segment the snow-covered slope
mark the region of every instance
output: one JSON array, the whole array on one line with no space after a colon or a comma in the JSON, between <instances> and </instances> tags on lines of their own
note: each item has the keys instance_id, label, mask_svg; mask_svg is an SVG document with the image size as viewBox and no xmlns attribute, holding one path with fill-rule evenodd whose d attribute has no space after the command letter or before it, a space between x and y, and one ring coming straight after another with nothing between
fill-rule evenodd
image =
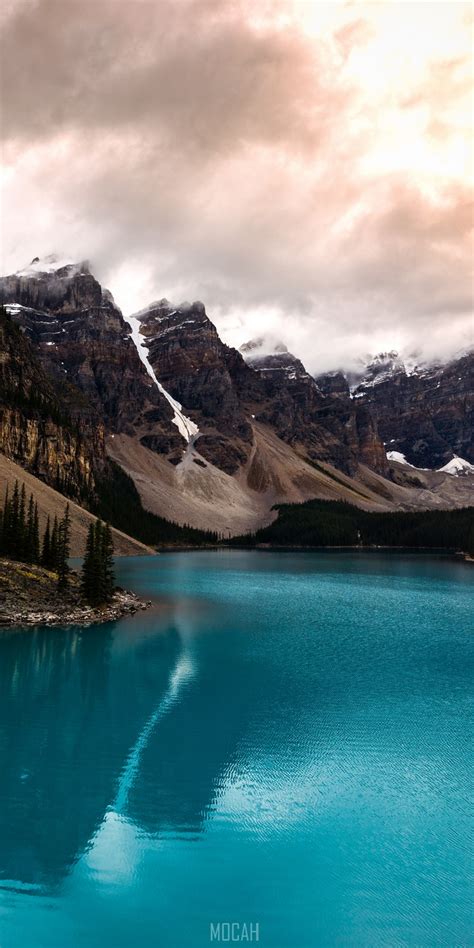
<instances>
[{"instance_id":1,"label":"snow-covered slope","mask_svg":"<svg viewBox=\"0 0 474 948\"><path fill-rule=\"evenodd\" d=\"M468 474L474 474L474 464L473 464L462 458L456 456L442 467L438 469L440 472L444 472L456 476Z\"/></svg>"},{"instance_id":2,"label":"snow-covered slope","mask_svg":"<svg viewBox=\"0 0 474 948\"><path fill-rule=\"evenodd\" d=\"M446 473L454 476L474 474L474 464L473 464L462 458L456 456L440 468L436 469L438 473ZM418 468L407 460L403 453L395 450L387 451L387 459L407 466L416 470L421 470L426 471L435 469L423 468Z\"/></svg>"},{"instance_id":3,"label":"snow-covered slope","mask_svg":"<svg viewBox=\"0 0 474 948\"><path fill-rule=\"evenodd\" d=\"M144 341L144 338L141 332L141 325L139 319L133 316L125 317L132 330L131 335L139 356L148 373L160 391L167 400L173 409L174 413L173 423L177 426L183 438L189 443L194 439L199 432L198 426L182 413L182 407L166 390L158 380L149 359L149 350Z\"/></svg>"}]
</instances>

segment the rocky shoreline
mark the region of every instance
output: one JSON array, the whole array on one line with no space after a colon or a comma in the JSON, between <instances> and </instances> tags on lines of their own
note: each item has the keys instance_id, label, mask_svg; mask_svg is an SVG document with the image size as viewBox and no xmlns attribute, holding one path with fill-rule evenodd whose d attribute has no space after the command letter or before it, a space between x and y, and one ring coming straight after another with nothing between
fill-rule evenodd
<instances>
[{"instance_id":1,"label":"rocky shoreline","mask_svg":"<svg viewBox=\"0 0 474 948\"><path fill-rule=\"evenodd\" d=\"M5 559L0 559L0 627L7 628L43 625L52 626L74 625L83 627L112 621L151 607L151 601L142 601L132 592L117 588L111 602L99 607L93 607L85 603L81 595L79 576L75 571L70 571L68 585L65 590L59 591L57 587L57 576L39 566L15 562Z\"/></svg>"}]
</instances>

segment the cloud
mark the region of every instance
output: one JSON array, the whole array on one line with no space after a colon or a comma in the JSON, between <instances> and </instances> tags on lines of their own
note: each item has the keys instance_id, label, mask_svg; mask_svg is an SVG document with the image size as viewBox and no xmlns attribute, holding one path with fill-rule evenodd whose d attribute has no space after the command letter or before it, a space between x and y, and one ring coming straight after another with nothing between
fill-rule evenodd
<instances>
[{"instance_id":1,"label":"cloud","mask_svg":"<svg viewBox=\"0 0 474 948\"><path fill-rule=\"evenodd\" d=\"M201 298L226 339L235 345L262 331L274 332L313 370L349 365L362 353L399 346L441 356L473 341L471 282L472 222L468 173L472 157L465 145L469 71L465 6L438 4L434 24L427 5L410 5L411 17L427 29L411 52L406 4L295 4L288 0L255 4L241 0L127 0L60 0L14 0L4 8L2 30L3 178L5 185L1 231L3 270L14 270L34 256L56 250L87 258L127 312L158 298Z\"/></svg>"}]
</instances>

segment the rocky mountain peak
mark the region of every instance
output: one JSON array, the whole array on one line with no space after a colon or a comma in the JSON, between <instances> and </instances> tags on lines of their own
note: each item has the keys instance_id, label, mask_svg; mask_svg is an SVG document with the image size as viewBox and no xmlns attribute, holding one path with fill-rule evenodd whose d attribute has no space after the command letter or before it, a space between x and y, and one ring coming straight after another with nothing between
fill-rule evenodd
<instances>
[{"instance_id":1,"label":"rocky mountain peak","mask_svg":"<svg viewBox=\"0 0 474 948\"><path fill-rule=\"evenodd\" d=\"M130 317L140 323L140 332L146 346L150 364L160 382L181 406L186 414L199 429L198 449L201 455L229 473L234 473L247 459L252 445L252 429L240 404L239 391L246 378L252 374L239 353L222 342L214 325L207 315L204 304L199 301L175 305L163 298Z\"/></svg>"},{"instance_id":2,"label":"rocky mountain peak","mask_svg":"<svg viewBox=\"0 0 474 948\"><path fill-rule=\"evenodd\" d=\"M364 368L360 373L356 372L352 374L352 388L358 389L362 386L369 386L379 384L388 380L398 375L407 375L405 363L396 350L390 350L392 351L379 353L370 359Z\"/></svg>"},{"instance_id":3,"label":"rocky mountain peak","mask_svg":"<svg viewBox=\"0 0 474 948\"><path fill-rule=\"evenodd\" d=\"M241 346L240 350L247 364L260 373L264 373L280 382L290 383L300 379L309 379L314 386L314 380L310 377L301 361L289 351L286 345L279 340L270 340L266 337L259 337L249 341Z\"/></svg>"}]
</instances>

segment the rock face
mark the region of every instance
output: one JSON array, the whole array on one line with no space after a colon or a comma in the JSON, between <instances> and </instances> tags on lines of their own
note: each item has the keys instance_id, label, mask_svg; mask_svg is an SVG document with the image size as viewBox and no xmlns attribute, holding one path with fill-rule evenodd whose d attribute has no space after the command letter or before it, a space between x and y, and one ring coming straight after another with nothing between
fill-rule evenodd
<instances>
[{"instance_id":1,"label":"rock face","mask_svg":"<svg viewBox=\"0 0 474 948\"><path fill-rule=\"evenodd\" d=\"M89 496L93 492L96 478L104 469L106 461L105 454L104 427L99 417L86 405L79 392L62 380L55 381L45 373L31 344L7 314L0 312L0 451L13 460L17 461L50 484L79 499Z\"/></svg>"},{"instance_id":2,"label":"rock face","mask_svg":"<svg viewBox=\"0 0 474 948\"><path fill-rule=\"evenodd\" d=\"M89 409L99 417L109 431L131 433L153 440L153 447L163 453L182 453L184 442L176 427L172 423L173 411L148 374L138 355L127 324L109 292L103 289L90 272L88 264L64 264L52 257L35 261L26 270L0 280L0 302L6 305L7 311L31 341L46 371L54 379L68 384L81 393Z\"/></svg>"},{"instance_id":3,"label":"rock face","mask_svg":"<svg viewBox=\"0 0 474 948\"><path fill-rule=\"evenodd\" d=\"M400 452L413 465L420 468L440 469L455 456L474 463L474 352L472 351L445 365L407 368L395 352L378 356L368 367L362 378L358 379L353 390L354 400L368 409L377 422L379 430L388 450Z\"/></svg>"},{"instance_id":4,"label":"rock face","mask_svg":"<svg viewBox=\"0 0 474 948\"><path fill-rule=\"evenodd\" d=\"M252 429L241 402L240 393L247 386L251 389L256 380L239 353L222 342L202 303L185 304L175 307L163 298L135 315L149 351L149 359L160 381L174 398L181 403L187 414L199 427L200 434L197 446L200 454L229 474L235 473L248 458L253 440Z\"/></svg>"},{"instance_id":5,"label":"rock face","mask_svg":"<svg viewBox=\"0 0 474 948\"><path fill-rule=\"evenodd\" d=\"M263 340L257 339L245 344L241 349L248 363L260 376L262 393L259 401L254 399L253 407L257 420L270 424L282 439L304 453L313 461L325 461L353 475L361 462L379 473L387 474L389 469L383 446L369 411L351 401L347 383L343 376L335 380L335 384L326 384L322 387L312 378L298 359L289 352L283 344L278 342L271 353L263 353Z\"/></svg>"}]
</instances>

